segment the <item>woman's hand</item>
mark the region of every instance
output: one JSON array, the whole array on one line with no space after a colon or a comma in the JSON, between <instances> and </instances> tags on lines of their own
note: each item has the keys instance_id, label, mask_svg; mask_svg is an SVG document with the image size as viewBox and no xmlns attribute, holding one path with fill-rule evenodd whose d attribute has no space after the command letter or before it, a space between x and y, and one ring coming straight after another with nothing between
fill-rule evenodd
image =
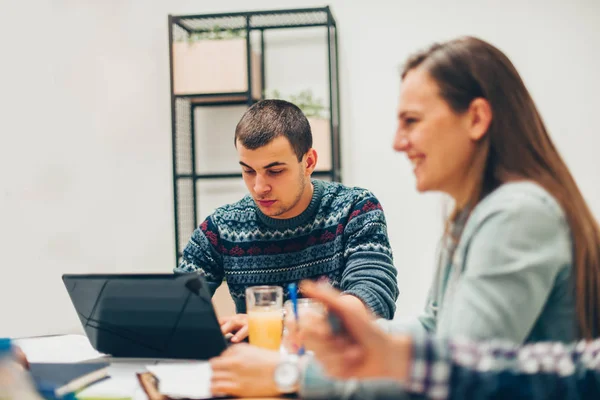
<instances>
[{"instance_id":1,"label":"woman's hand","mask_svg":"<svg viewBox=\"0 0 600 400\"><path fill-rule=\"evenodd\" d=\"M338 316L341 320L344 332L335 336L326 317L314 315L309 316L299 321L299 334L303 341L314 353L316 357L331 377L344 379L351 378L389 378L399 381L404 381L408 378L412 349L412 342L409 336L390 336L376 326L368 312L360 312L341 297L337 291L329 287L306 281L301 286L303 295L316 299L321 302L328 308L329 312Z\"/></svg>"},{"instance_id":2,"label":"woman's hand","mask_svg":"<svg viewBox=\"0 0 600 400\"><path fill-rule=\"evenodd\" d=\"M274 380L274 372L281 358L280 352L263 349L243 343L231 346L219 356L210 360L210 364L212 369L211 388L213 395L224 395L246 397L274 397L280 395Z\"/></svg>"},{"instance_id":3,"label":"woman's hand","mask_svg":"<svg viewBox=\"0 0 600 400\"><path fill-rule=\"evenodd\" d=\"M29 369L29 364L26 356L24 352L17 346L13 346L13 350L14 356L18 363L22 365L24 368Z\"/></svg>"}]
</instances>

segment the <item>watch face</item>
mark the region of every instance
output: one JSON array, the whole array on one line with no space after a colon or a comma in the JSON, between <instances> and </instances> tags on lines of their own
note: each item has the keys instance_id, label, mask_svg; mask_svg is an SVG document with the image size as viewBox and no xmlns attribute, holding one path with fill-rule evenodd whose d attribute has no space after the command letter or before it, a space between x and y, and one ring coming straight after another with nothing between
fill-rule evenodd
<instances>
[{"instance_id":1,"label":"watch face","mask_svg":"<svg viewBox=\"0 0 600 400\"><path fill-rule=\"evenodd\" d=\"M285 361L280 363L275 370L274 380L279 389L284 392L295 389L299 379L300 373L297 363L292 361Z\"/></svg>"}]
</instances>

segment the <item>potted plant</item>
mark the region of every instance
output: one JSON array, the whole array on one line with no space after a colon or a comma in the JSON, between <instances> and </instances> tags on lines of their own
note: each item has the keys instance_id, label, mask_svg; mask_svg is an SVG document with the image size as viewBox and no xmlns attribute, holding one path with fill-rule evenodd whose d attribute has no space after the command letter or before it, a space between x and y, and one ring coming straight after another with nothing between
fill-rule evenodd
<instances>
[{"instance_id":1,"label":"potted plant","mask_svg":"<svg viewBox=\"0 0 600 400\"><path fill-rule=\"evenodd\" d=\"M304 90L295 95L291 95L285 99L298 106L306 116L310 124L313 138L313 147L318 153L317 171L328 170L332 169L330 123L328 110L323 104L321 99L315 98L311 90ZM271 98L284 99L277 89L272 92Z\"/></svg>"},{"instance_id":2,"label":"potted plant","mask_svg":"<svg viewBox=\"0 0 600 400\"><path fill-rule=\"evenodd\" d=\"M173 43L173 57L174 91L175 95L196 94L227 93L247 92L248 88L246 46L246 30L228 30L215 26L212 30L204 32L191 34L185 39L178 40ZM262 86L261 81L261 69L260 55L254 49L251 56L252 74L252 93L254 98L260 98Z\"/></svg>"}]
</instances>

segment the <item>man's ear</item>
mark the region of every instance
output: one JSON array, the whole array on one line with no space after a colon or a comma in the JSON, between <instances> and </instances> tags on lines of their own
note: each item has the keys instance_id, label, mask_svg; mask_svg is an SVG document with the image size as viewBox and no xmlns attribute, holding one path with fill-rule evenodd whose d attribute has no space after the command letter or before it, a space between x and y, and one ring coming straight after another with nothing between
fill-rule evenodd
<instances>
[{"instance_id":1,"label":"man's ear","mask_svg":"<svg viewBox=\"0 0 600 400\"><path fill-rule=\"evenodd\" d=\"M317 152L314 148L310 148L307 153L303 156L303 160L302 162L305 169L305 175L310 176L315 169L317 164L318 156Z\"/></svg>"},{"instance_id":2,"label":"man's ear","mask_svg":"<svg viewBox=\"0 0 600 400\"><path fill-rule=\"evenodd\" d=\"M487 132L492 121L492 111L491 106L487 100L483 98L476 98L471 103L467 112L468 113L469 135L473 141L478 141L482 139Z\"/></svg>"}]
</instances>

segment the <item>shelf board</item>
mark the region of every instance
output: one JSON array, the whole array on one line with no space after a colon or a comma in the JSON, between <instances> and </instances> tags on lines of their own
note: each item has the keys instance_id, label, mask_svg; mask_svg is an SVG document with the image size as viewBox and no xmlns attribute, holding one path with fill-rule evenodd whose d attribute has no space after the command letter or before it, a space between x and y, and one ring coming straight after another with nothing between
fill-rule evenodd
<instances>
[{"instance_id":1,"label":"shelf board","mask_svg":"<svg viewBox=\"0 0 600 400\"><path fill-rule=\"evenodd\" d=\"M242 177L241 173L209 173L207 174L177 174L176 177L178 179L194 179L198 180L207 179L221 179L240 178Z\"/></svg>"},{"instance_id":2,"label":"shelf board","mask_svg":"<svg viewBox=\"0 0 600 400\"><path fill-rule=\"evenodd\" d=\"M205 32L213 30L216 25L223 29L243 30L245 29L256 30L311 27L334 25L335 27L336 23L329 7L324 7L320 8L304 8L281 10L274 10L254 11L227 13L195 15L184 15L172 16L174 22L189 33L192 32Z\"/></svg>"},{"instance_id":3,"label":"shelf board","mask_svg":"<svg viewBox=\"0 0 600 400\"><path fill-rule=\"evenodd\" d=\"M211 94L175 94L175 99L188 99L193 106L214 106L237 105L244 105L248 104L248 93L213 93ZM260 100L258 99L252 99L252 104Z\"/></svg>"},{"instance_id":4,"label":"shelf board","mask_svg":"<svg viewBox=\"0 0 600 400\"><path fill-rule=\"evenodd\" d=\"M189 174L177 174L175 179L194 179L198 180L211 179L223 179L242 178L242 173L209 173L207 174L195 174L197 175ZM323 176L329 176L333 174L333 170L315 170L312 175L316 177Z\"/></svg>"}]
</instances>

